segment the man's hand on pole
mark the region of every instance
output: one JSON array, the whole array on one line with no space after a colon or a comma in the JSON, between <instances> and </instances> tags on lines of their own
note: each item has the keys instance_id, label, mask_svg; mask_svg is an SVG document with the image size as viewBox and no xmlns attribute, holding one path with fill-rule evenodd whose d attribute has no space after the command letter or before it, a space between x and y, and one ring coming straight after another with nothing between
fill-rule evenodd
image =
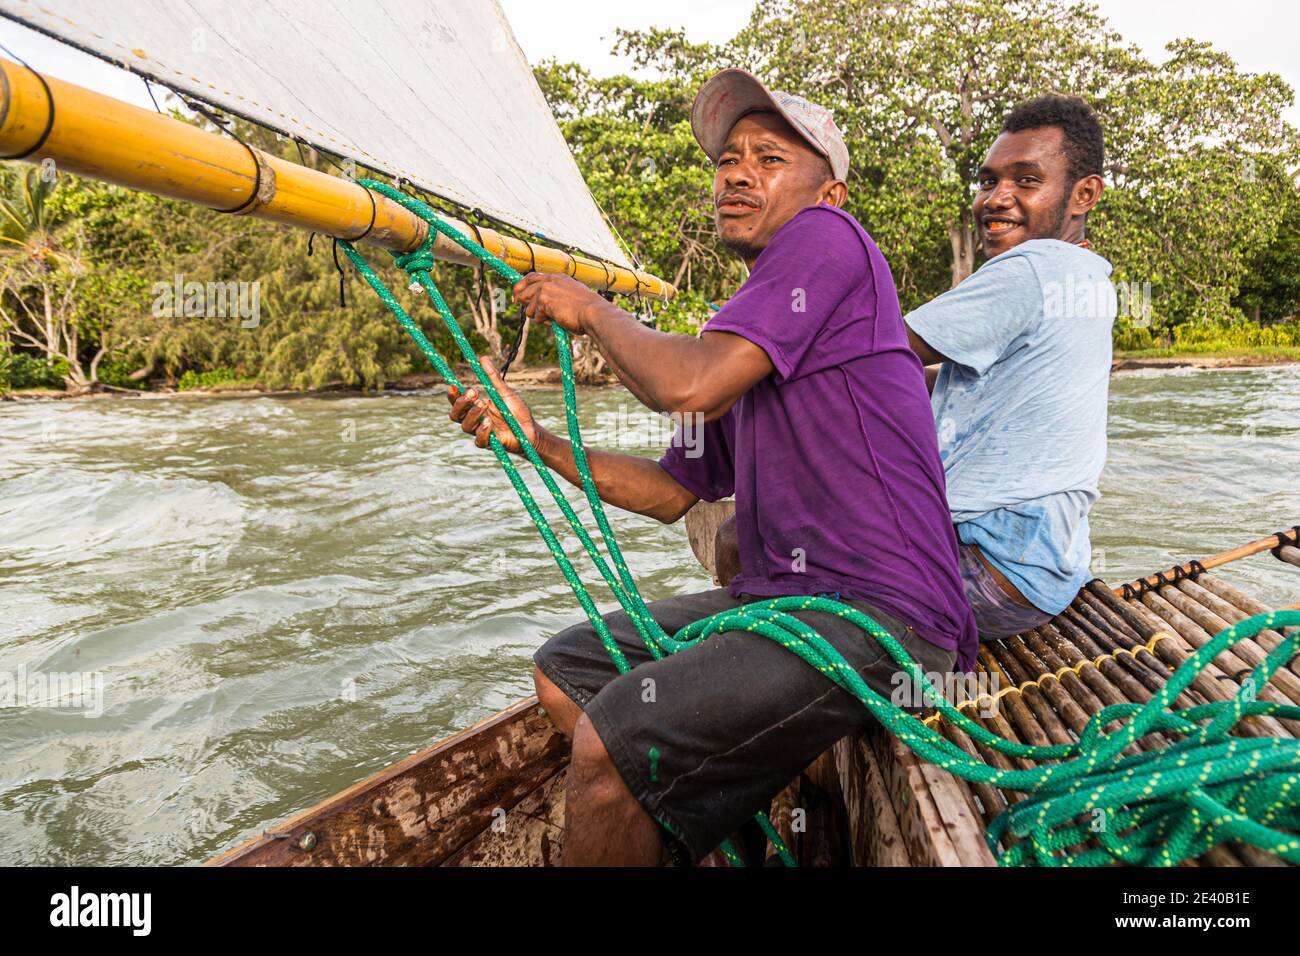
<instances>
[{"instance_id":1,"label":"man's hand on pole","mask_svg":"<svg viewBox=\"0 0 1300 956\"><path fill-rule=\"evenodd\" d=\"M609 305L601 296L569 276L538 273L528 273L514 287L512 301L522 304L524 312L534 324L553 321L572 334L583 335L587 333L586 322L593 310Z\"/></svg>"}]
</instances>

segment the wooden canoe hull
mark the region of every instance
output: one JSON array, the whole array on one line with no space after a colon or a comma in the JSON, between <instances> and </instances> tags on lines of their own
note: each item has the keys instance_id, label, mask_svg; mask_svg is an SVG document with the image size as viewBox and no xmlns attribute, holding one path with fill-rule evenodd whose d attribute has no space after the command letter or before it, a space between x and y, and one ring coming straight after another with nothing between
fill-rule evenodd
<instances>
[{"instance_id":1,"label":"wooden canoe hull","mask_svg":"<svg viewBox=\"0 0 1300 956\"><path fill-rule=\"evenodd\" d=\"M469 728L370 777L208 862L214 866L413 866L483 864L514 865L546 865L558 862L563 822L563 775L569 759L569 745L531 697Z\"/></svg>"}]
</instances>

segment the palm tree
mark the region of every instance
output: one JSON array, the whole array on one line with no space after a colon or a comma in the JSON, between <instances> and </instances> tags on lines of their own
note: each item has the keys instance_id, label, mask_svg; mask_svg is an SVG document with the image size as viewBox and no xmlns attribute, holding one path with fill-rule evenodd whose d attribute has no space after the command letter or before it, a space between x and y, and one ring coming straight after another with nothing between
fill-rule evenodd
<instances>
[{"instance_id":1,"label":"palm tree","mask_svg":"<svg viewBox=\"0 0 1300 956\"><path fill-rule=\"evenodd\" d=\"M79 230L59 222L48 200L58 184L49 165L19 171L11 167L4 171L3 192L0 196L0 323L10 341L36 348L51 363L58 359L67 363L66 384L71 391L87 391L96 385L98 365L106 350L101 346L94 355L87 371L80 360L81 332L75 319L75 295L78 283L85 270L81 254L82 242Z\"/></svg>"}]
</instances>

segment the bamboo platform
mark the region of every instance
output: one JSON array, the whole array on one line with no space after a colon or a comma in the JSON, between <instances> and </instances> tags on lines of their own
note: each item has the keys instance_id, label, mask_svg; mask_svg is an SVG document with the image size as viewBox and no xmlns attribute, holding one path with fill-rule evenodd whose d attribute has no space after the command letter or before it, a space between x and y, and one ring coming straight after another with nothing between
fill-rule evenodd
<instances>
[{"instance_id":1,"label":"bamboo platform","mask_svg":"<svg viewBox=\"0 0 1300 956\"><path fill-rule=\"evenodd\" d=\"M209 862L221 866L555 865L564 842L564 784L568 746L532 697L333 796ZM1178 666L1224 627L1270 608L1210 570L1255 555L1300 568L1300 525L1219 554L1112 588L1100 580L1091 581L1064 612L1039 629L981 647L977 672L994 691L997 707L977 696L959 705L970 717L1001 736L1036 746L1071 742L1093 714L1110 703L1148 701ZM921 761L877 724L841 741L811 764L773 802L769 816L802 866L995 866L984 836L988 823L1020 794L962 780ZM1265 631L1221 654L1175 702L1180 707L1227 699L1282 635ZM1187 865L1285 866L1270 853L1226 843ZM712 537L726 506L703 508L689 527L691 544L706 567L712 568ZM1257 693L1261 699L1300 705L1300 662L1294 660ZM998 767L1013 768L1018 762L983 748L946 721L922 714L959 746ZM1261 717L1242 722L1238 734L1300 736L1300 723ZM737 832L737 842L752 864L775 858L755 827ZM1134 743L1140 749L1160 748L1172 742L1154 733ZM1300 598L1300 575L1293 591Z\"/></svg>"},{"instance_id":2,"label":"bamboo platform","mask_svg":"<svg viewBox=\"0 0 1300 956\"><path fill-rule=\"evenodd\" d=\"M1148 701L1180 664L1218 632L1247 617L1272 609L1207 569L1265 551L1300 569L1300 526L1205 561L1197 561L1114 588L1097 579L1089 583L1063 613L1041 628L982 646L976 671L999 689L998 706L982 716L978 697L962 710L989 731L1029 745L1072 743L1091 715L1112 703ZM774 819L804 865L828 862L866 866L995 866L983 833L993 817L1024 795L964 781L922 761L877 724L860 735L844 739L809 768L773 802ZM1179 708L1233 697L1250 671L1282 638L1277 632L1264 631L1222 653L1175 702ZM812 810L803 834L792 829L790 808L830 803L823 825L842 812L845 844L828 850L826 839L813 834ZM1249 846L1224 844L1191 863L1214 866L1283 866L1277 857ZM925 718L962 749L1006 770L1033 766L987 750L946 720L932 714ZM1300 660L1294 660L1257 693L1260 699L1300 705ZM1237 730L1240 735L1300 737L1300 723L1264 717L1247 719ZM1164 747L1173 741L1153 734L1134 744L1143 751Z\"/></svg>"}]
</instances>

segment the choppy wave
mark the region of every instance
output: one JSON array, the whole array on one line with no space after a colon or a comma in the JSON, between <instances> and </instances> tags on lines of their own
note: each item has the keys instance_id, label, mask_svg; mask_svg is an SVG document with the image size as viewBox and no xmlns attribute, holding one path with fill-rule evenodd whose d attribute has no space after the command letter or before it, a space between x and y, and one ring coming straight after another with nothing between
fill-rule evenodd
<instances>
[{"instance_id":1,"label":"choppy wave","mask_svg":"<svg viewBox=\"0 0 1300 956\"><path fill-rule=\"evenodd\" d=\"M182 478L157 478L130 471L88 472L74 468L44 467L0 481L0 528L4 528L4 552L0 559L0 571L10 562L83 562L140 549L206 547L229 548L242 534L243 508L238 494L218 483Z\"/></svg>"}]
</instances>

